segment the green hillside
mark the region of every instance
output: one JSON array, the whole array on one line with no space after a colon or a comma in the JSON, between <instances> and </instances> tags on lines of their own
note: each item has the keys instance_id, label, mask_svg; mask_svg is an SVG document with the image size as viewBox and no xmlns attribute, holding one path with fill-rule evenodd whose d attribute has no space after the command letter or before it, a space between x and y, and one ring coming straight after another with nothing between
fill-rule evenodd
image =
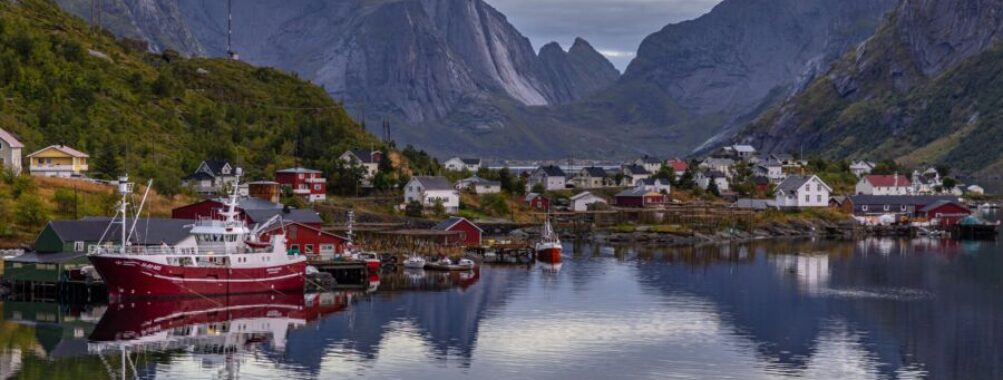
<instances>
[{"instance_id":1,"label":"green hillside","mask_svg":"<svg viewBox=\"0 0 1003 380\"><path fill-rule=\"evenodd\" d=\"M330 99L323 89L279 71L221 59L185 59L169 52L161 55L147 54L143 43L115 38L90 28L86 23L67 14L49 0L0 0L0 127L18 135L27 146L25 154L50 144L65 143L91 154L91 174L111 176L123 171L155 180L156 187L167 194L177 190L180 178L196 167L203 158L225 158L245 167L252 178L268 176L275 168L298 163L332 171L337 158L347 147L378 146L379 142L351 119L339 104Z\"/></svg>"}]
</instances>

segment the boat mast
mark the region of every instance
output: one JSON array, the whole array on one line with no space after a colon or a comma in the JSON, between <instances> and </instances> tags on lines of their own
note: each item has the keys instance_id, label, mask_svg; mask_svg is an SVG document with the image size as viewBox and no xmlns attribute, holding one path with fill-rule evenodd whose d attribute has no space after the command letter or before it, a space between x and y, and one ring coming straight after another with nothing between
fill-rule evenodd
<instances>
[{"instance_id":1,"label":"boat mast","mask_svg":"<svg viewBox=\"0 0 1003 380\"><path fill-rule=\"evenodd\" d=\"M118 190L122 197L119 207L120 207L119 213L121 216L121 254L127 254L128 233L127 229L128 211L128 197L132 190L132 184L128 182L128 175L119 177L118 186Z\"/></svg>"},{"instance_id":2,"label":"boat mast","mask_svg":"<svg viewBox=\"0 0 1003 380\"><path fill-rule=\"evenodd\" d=\"M236 179L233 184L233 188L231 194L230 199L226 206L227 206L226 212L224 210L224 215L226 218L225 222L230 225L236 222L236 217L237 213L236 209L238 201L239 190L240 182L240 178L242 175L242 168L236 168L235 173L235 177Z\"/></svg>"}]
</instances>

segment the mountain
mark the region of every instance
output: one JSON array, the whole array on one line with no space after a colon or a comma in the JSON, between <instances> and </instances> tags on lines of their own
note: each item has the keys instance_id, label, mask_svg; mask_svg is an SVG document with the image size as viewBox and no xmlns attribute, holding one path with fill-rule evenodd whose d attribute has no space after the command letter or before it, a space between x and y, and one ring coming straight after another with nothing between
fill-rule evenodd
<instances>
[{"instance_id":1,"label":"mountain","mask_svg":"<svg viewBox=\"0 0 1003 380\"><path fill-rule=\"evenodd\" d=\"M91 154L91 174L113 176L126 172L141 178L155 178L155 185L165 193L178 191L180 178L190 173L205 158L223 158L245 167L252 178L270 178L274 169L298 163L330 170L345 148L379 145L379 141L352 121L344 109L317 86L275 70L222 59L186 59L170 53L152 54L129 41L116 39L63 12L50 0L0 0L0 90L5 100L0 103L0 127L20 137L28 152L53 144L66 144Z\"/></svg>"},{"instance_id":2,"label":"mountain","mask_svg":"<svg viewBox=\"0 0 1003 380\"><path fill-rule=\"evenodd\" d=\"M620 75L619 71L602 55L591 46L588 42L581 38L576 38L571 48L566 53L558 43L553 42L543 46L539 53L539 57L549 79L556 91L555 96L559 102L564 103L575 101L585 96L597 93L615 83Z\"/></svg>"},{"instance_id":3,"label":"mountain","mask_svg":"<svg viewBox=\"0 0 1003 380\"><path fill-rule=\"evenodd\" d=\"M148 42L150 51L159 52L169 48L189 56L198 56L206 54L200 43L186 26L176 2L170 1L148 0L101 0L103 12L99 15L91 9L92 0L54 0L64 9L96 24L99 16L102 26L123 37Z\"/></svg>"},{"instance_id":4,"label":"mountain","mask_svg":"<svg viewBox=\"0 0 1003 380\"><path fill-rule=\"evenodd\" d=\"M997 146L1003 142L1003 90L1003 68L998 64L1003 57L1003 2L996 0L936 0L922 1L904 0L891 14L875 35L848 52L829 71L812 82L805 90L754 122L740 136L741 140L751 142L768 151L790 150L803 145L806 151L836 158L863 157L874 159L894 158L905 164L946 164L958 171L982 174L998 174L1003 172L1003 159Z\"/></svg>"}]
</instances>

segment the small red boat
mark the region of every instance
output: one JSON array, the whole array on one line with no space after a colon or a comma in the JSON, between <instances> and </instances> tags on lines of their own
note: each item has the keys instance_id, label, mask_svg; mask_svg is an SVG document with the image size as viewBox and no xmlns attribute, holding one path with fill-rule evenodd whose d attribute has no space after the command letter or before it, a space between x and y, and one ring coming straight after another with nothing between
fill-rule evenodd
<instances>
[{"instance_id":1,"label":"small red boat","mask_svg":"<svg viewBox=\"0 0 1003 380\"><path fill-rule=\"evenodd\" d=\"M562 251L563 247L559 237L553 229L548 217L542 229L541 239L536 243L535 248L536 256L539 261L550 263L560 263L561 261Z\"/></svg>"}]
</instances>

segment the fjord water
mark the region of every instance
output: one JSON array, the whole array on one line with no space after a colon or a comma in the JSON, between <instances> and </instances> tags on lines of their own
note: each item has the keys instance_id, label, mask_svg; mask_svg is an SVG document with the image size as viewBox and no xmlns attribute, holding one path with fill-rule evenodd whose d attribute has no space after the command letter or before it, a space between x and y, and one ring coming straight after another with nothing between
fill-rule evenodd
<instances>
[{"instance_id":1,"label":"fjord water","mask_svg":"<svg viewBox=\"0 0 1003 380\"><path fill-rule=\"evenodd\" d=\"M11 301L4 304L0 371L21 378L108 378L126 373L127 378L188 379L219 378L265 379L362 378L421 379L613 379L790 379L993 379L1003 377L1003 312L1001 247L995 242L960 242L925 239L869 239L854 242L786 241L689 248L610 248L577 243L560 270L543 265L483 268L477 277L418 273L384 275L377 293L337 293L347 303L280 329L282 336L256 336L225 350L214 351L198 346L156 346L156 332L187 334L200 328L208 335L233 333L240 327L173 326L133 312L114 314L115 306L73 307ZM96 349L95 336L137 339L134 329L145 328L154 342L144 352L130 351L124 366L119 352ZM285 320L270 312L247 317L266 324Z\"/></svg>"}]
</instances>

